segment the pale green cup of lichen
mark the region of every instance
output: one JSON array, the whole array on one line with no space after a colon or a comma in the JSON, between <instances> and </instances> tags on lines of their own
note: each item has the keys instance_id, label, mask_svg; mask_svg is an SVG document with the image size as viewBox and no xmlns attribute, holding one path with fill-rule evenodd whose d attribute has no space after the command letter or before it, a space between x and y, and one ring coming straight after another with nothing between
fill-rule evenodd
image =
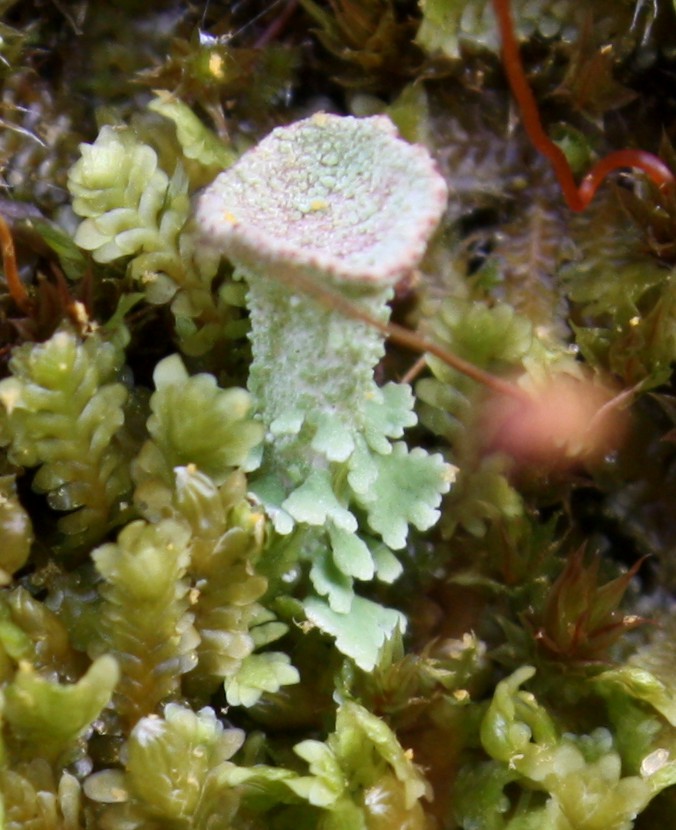
<instances>
[{"instance_id":1,"label":"pale green cup of lichen","mask_svg":"<svg viewBox=\"0 0 676 830\"><path fill-rule=\"evenodd\" d=\"M302 532L301 557L310 562L310 576L316 594L304 603L309 620L336 637L339 648L365 666L374 664L379 643L404 621L398 613L377 607L354 594L353 581L394 580L402 568L392 551L404 547L410 525L425 531L435 523L442 494L448 490L454 473L440 456L409 448L401 440L405 429L417 423L409 385L390 383L380 389L374 381L374 369L385 351L383 334L316 299L322 287L356 304L377 320L387 320L394 284L418 265L447 204L447 188L426 148L401 141L389 119L381 116L362 119L320 113L287 127L277 129L212 182L198 200L195 218L204 242L227 256L247 283L253 357L249 387L266 432L260 464L250 483L281 535ZM360 613L369 617L365 628L376 629L373 646L364 646L363 632L346 633L346 616L358 627Z\"/></svg>"}]
</instances>

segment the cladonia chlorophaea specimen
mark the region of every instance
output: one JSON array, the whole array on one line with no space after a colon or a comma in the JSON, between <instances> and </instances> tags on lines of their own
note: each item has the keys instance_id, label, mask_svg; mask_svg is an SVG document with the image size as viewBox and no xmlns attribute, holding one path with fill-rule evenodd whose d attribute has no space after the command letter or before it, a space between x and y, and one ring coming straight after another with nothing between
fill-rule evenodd
<instances>
[{"instance_id":1,"label":"cladonia chlorophaea specimen","mask_svg":"<svg viewBox=\"0 0 676 830\"><path fill-rule=\"evenodd\" d=\"M279 128L217 178L199 199L195 218L206 243L224 253L247 282L253 356L249 387L267 434L252 488L267 509L279 538L295 534L300 558L309 562L314 594L304 602L307 619L336 638L339 649L367 669L374 665L383 640L404 623L402 615L354 594L353 581L394 580L402 569L392 551L405 547L409 525L425 531L436 522L441 495L448 491L455 471L441 457L417 448L411 451L401 439L405 429L416 423L410 386L390 382L380 389L374 381L374 369L384 352L384 333L313 300L311 285L325 285L377 320L386 321L394 284L419 263L446 205L446 186L425 149L403 142L385 116L360 119L320 113L287 127Z\"/></svg>"}]
</instances>

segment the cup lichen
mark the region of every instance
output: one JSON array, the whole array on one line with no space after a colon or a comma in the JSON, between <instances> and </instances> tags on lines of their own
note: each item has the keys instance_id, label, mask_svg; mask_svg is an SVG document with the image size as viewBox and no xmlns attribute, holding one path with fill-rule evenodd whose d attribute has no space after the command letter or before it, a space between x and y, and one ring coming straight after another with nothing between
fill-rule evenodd
<instances>
[{"instance_id":1,"label":"cup lichen","mask_svg":"<svg viewBox=\"0 0 676 830\"><path fill-rule=\"evenodd\" d=\"M400 570L390 550L404 547L409 525L425 531L436 522L441 495L449 489L454 470L439 457L418 448L411 453L401 439L404 429L416 423L410 387L391 383L380 389L374 381L374 370L384 351L384 334L315 301L304 288L309 284L329 285L377 319L386 320L394 284L418 264L445 208L447 188L425 148L401 141L389 119L381 116L361 119L320 113L288 127L278 128L214 181L198 200L196 220L206 244L219 249L236 265L237 273L247 281L253 358L248 386L266 430L262 457L251 487L266 506L280 535L302 526L308 532L300 554L310 561L310 576L316 593L328 599L328 609L311 597L305 608L315 624L335 635L340 648L367 667L377 660L377 647L366 655L355 631L340 628L341 616L372 613L370 607L354 601L353 580L393 580ZM390 613L381 619L383 636L387 636L400 619Z\"/></svg>"}]
</instances>

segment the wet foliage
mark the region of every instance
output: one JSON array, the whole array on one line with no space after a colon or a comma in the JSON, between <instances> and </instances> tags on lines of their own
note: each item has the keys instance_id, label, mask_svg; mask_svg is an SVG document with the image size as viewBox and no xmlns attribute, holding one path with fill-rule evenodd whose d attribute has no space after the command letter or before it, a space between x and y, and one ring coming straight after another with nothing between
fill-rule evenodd
<instances>
[{"instance_id":1,"label":"wet foliage","mask_svg":"<svg viewBox=\"0 0 676 830\"><path fill-rule=\"evenodd\" d=\"M676 389L676 188L661 187L634 169L613 172L584 211L570 211L547 161L531 145L507 84L491 0L120 0L0 0L0 213L5 221L0 299L0 824L12 830L201 828L329 830L655 830L672 820L676 787L676 521ZM246 289L235 266L205 244L194 223L194 205L204 187L274 129L318 113L390 117L405 140L426 146L448 186L449 205L418 269L397 285L391 302L393 319L517 390L510 400L429 354L423 361L393 341L365 384L371 396L356 427L306 415L305 425L262 424L256 395L276 366L252 367ZM546 132L558 143L579 181L595 161L616 149L644 150L676 168L676 10L671 0L513 0L515 33ZM267 455L290 436L320 469L302 488L292 459ZM368 491L372 446L350 467L343 444L380 446L378 490ZM293 484L303 496L296 526L277 509ZM270 353L300 366L291 342L277 345L272 320ZM349 388L357 360L325 369ZM429 485L431 458L440 481Z\"/></svg>"}]
</instances>

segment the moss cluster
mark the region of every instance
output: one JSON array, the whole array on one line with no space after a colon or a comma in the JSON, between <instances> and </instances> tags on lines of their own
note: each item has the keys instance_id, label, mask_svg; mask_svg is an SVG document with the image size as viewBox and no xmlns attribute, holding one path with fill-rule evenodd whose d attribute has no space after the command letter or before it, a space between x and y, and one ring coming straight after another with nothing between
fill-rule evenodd
<instances>
[{"instance_id":1,"label":"moss cluster","mask_svg":"<svg viewBox=\"0 0 676 830\"><path fill-rule=\"evenodd\" d=\"M12 257L4 246L5 287L0 300L0 826L13 830L214 830L650 830L670 824L676 800L676 697L674 524L676 407L672 371L676 350L674 275L676 197L627 172L603 187L587 210L574 216L566 209L547 165L536 157L515 120L499 62L499 44L488 0L333 0L212 2L200 9L177 2L22 3L0 2L0 82L4 94L0 212L7 218L28 300L19 302L11 289ZM563 377L571 390L613 386L630 420L622 441L599 456L583 455L569 437L561 440L556 462L507 451L494 399L473 380L428 356L409 385L398 382L413 360L401 348L372 345L350 405L308 392L301 412L266 420L265 390L284 396L281 366L295 367L299 382L331 374L352 395L350 329L340 309L326 310L282 281L273 300L247 299L241 262L221 260L193 220L202 189L272 131L321 110L393 123L407 140L425 146L447 182L449 206L417 272L398 284L390 301L396 319L523 391ZM673 2L514 0L516 29L546 128L579 163L620 146L642 147L674 163L668 79L676 47ZM295 312L335 337L335 353L304 340L279 342L279 318ZM252 325L266 332L266 364L256 364L260 349L246 337Z\"/></svg>"}]
</instances>

